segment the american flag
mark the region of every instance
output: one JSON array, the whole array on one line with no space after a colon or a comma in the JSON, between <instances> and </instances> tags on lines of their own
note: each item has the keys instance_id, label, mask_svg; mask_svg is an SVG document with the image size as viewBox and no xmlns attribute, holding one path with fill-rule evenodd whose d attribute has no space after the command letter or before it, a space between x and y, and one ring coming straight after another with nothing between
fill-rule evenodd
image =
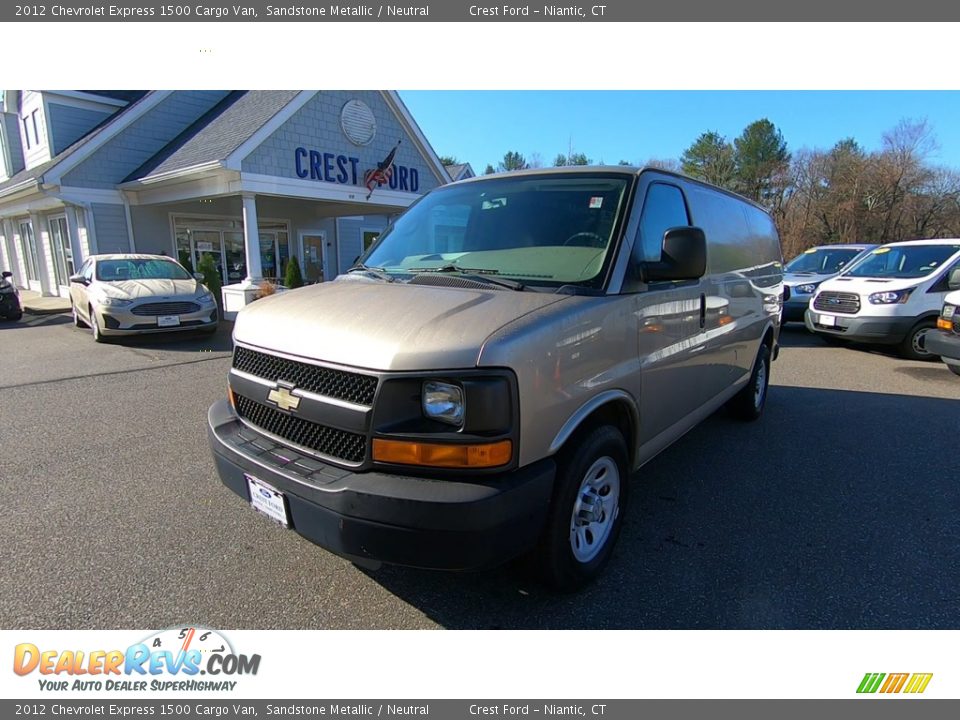
<instances>
[{"instance_id":1,"label":"american flag","mask_svg":"<svg viewBox=\"0 0 960 720\"><path fill-rule=\"evenodd\" d=\"M378 164L377 168L366 171L364 175L364 183L369 192L365 199L369 200L375 188L388 183L393 173L393 163L395 155L400 144L399 140L397 145L393 148L384 160Z\"/></svg>"}]
</instances>

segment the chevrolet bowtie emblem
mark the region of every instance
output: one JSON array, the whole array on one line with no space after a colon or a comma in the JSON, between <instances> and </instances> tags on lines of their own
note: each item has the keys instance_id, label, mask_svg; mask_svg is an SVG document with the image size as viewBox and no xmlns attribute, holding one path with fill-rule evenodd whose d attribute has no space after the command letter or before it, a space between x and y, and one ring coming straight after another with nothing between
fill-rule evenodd
<instances>
[{"instance_id":1,"label":"chevrolet bowtie emblem","mask_svg":"<svg viewBox=\"0 0 960 720\"><path fill-rule=\"evenodd\" d=\"M270 391L267 397L268 401L275 403L281 410L296 410L300 402L300 398L292 394L286 387L281 386Z\"/></svg>"}]
</instances>

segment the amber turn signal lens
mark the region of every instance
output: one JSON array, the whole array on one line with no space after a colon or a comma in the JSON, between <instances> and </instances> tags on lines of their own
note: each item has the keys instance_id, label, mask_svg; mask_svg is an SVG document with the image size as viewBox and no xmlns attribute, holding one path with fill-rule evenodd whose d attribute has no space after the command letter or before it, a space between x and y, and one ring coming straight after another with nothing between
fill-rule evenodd
<instances>
[{"instance_id":1,"label":"amber turn signal lens","mask_svg":"<svg viewBox=\"0 0 960 720\"><path fill-rule=\"evenodd\" d=\"M952 325L951 321L941 317L937 321L937 328L945 330L952 330Z\"/></svg>"},{"instance_id":2,"label":"amber turn signal lens","mask_svg":"<svg viewBox=\"0 0 960 720\"><path fill-rule=\"evenodd\" d=\"M433 467L462 468L483 468L500 466L509 463L512 453L512 442L508 440L481 444L440 444L387 440L377 438L373 439L373 459L378 462Z\"/></svg>"},{"instance_id":3,"label":"amber turn signal lens","mask_svg":"<svg viewBox=\"0 0 960 720\"><path fill-rule=\"evenodd\" d=\"M227 394L230 405L236 411L236 405L235 396L229 384L228 383L227 390Z\"/></svg>"}]
</instances>

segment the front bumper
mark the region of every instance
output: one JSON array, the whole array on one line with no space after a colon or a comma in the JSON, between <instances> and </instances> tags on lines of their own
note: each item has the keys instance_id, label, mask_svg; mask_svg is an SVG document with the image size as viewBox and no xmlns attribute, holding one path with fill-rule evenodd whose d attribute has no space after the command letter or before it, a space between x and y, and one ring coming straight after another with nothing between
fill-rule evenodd
<instances>
[{"instance_id":1,"label":"front bumper","mask_svg":"<svg viewBox=\"0 0 960 720\"><path fill-rule=\"evenodd\" d=\"M373 472L354 473L321 462L276 443L243 424L225 399L212 405L208 414L208 436L220 478L227 487L249 502L246 474L268 483L284 494L291 528L318 545L346 558L433 569L470 570L496 566L529 550L538 540L545 522L554 484L555 464L552 457L510 472L469 481L454 479L430 479Z\"/></svg>"},{"instance_id":2,"label":"front bumper","mask_svg":"<svg viewBox=\"0 0 960 720\"><path fill-rule=\"evenodd\" d=\"M830 314L835 318L836 326L825 326L817 321L822 312L808 309L804 316L804 323L809 331L844 338L856 342L882 344L898 344L903 341L909 331L918 322L916 317L865 317Z\"/></svg>"},{"instance_id":3,"label":"front bumper","mask_svg":"<svg viewBox=\"0 0 960 720\"><path fill-rule=\"evenodd\" d=\"M940 330L933 330L926 334L924 340L925 349L932 354L939 355L946 364L953 366L960 366L960 335Z\"/></svg>"},{"instance_id":4,"label":"front bumper","mask_svg":"<svg viewBox=\"0 0 960 720\"><path fill-rule=\"evenodd\" d=\"M808 307L810 299L813 295L797 296L801 299L795 301L793 294L790 299L783 304L783 322L803 322L805 312Z\"/></svg>"},{"instance_id":5,"label":"front bumper","mask_svg":"<svg viewBox=\"0 0 960 720\"><path fill-rule=\"evenodd\" d=\"M157 316L137 315L132 312L133 307L117 306L98 307L95 311L100 319L99 325L103 336L121 336L157 332L174 332L182 330L210 329L217 327L218 317L217 305L202 305L198 311L179 315L179 325L159 326Z\"/></svg>"}]
</instances>

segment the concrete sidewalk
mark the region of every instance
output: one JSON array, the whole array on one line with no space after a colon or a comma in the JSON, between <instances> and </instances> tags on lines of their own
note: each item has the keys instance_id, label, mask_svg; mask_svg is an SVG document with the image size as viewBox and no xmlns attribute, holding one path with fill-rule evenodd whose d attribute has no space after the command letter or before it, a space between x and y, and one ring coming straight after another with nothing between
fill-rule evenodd
<instances>
[{"instance_id":1,"label":"concrete sidewalk","mask_svg":"<svg viewBox=\"0 0 960 720\"><path fill-rule=\"evenodd\" d=\"M35 315L43 315L65 313L70 312L71 308L69 299L58 297L44 297L38 292L27 290L20 290L22 308L25 313Z\"/></svg>"}]
</instances>

